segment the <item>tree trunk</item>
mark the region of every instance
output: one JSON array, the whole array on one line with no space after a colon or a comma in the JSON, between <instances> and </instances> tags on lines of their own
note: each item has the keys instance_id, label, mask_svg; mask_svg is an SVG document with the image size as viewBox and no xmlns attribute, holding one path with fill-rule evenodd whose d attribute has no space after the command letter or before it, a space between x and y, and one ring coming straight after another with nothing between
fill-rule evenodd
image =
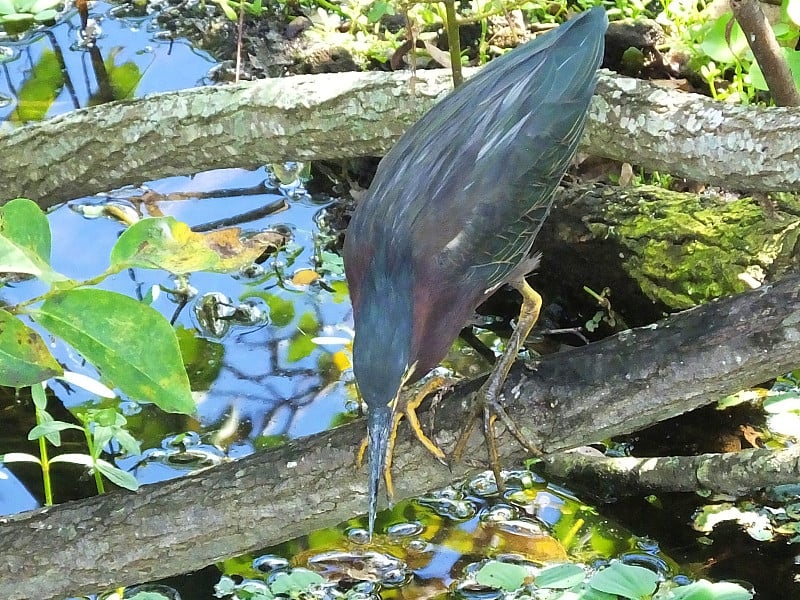
<instances>
[{"instance_id":1,"label":"tree trunk","mask_svg":"<svg viewBox=\"0 0 800 600\"><path fill-rule=\"evenodd\" d=\"M177 175L229 167L252 168L275 161L333 159L383 155L404 131L452 87L446 71L418 71L412 83L410 73L343 73L262 80L257 82L156 94L137 101L118 102L83 109L10 132L0 132L0 152L4 158L0 184L5 199L24 195L41 202L45 206L131 184ZM701 96L664 89L648 82L603 73L600 78L582 149L591 154L635 163L650 171L659 171L729 189L775 191L798 189L800 182L800 109L745 107L717 103Z\"/></svg>"},{"instance_id":2,"label":"tree trunk","mask_svg":"<svg viewBox=\"0 0 800 600\"><path fill-rule=\"evenodd\" d=\"M0 598L55 598L148 581L198 569L224 558L271 545L342 521L364 511L366 504L366 474L353 472L353 456L365 432L362 421L169 482L144 486L138 493L116 493L5 518L0 528ZM800 275L793 275L775 284L674 315L658 325L627 331L598 343L545 357L532 366L515 367L504 389L507 409L528 438L541 449L552 452L627 433L683 413L800 366ZM466 477L482 466L458 464L450 471L431 457L414 439L408 428L401 427L395 454L395 484L397 499L412 497ZM434 439L449 451L459 433L469 396L481 382L473 381L463 384L436 406L433 422ZM525 456L509 433L500 430L499 451L504 464L517 464ZM482 440L476 432L469 443L465 456L483 456ZM424 425L431 414L421 414ZM125 540L123 551L117 541Z\"/></svg>"}]
</instances>

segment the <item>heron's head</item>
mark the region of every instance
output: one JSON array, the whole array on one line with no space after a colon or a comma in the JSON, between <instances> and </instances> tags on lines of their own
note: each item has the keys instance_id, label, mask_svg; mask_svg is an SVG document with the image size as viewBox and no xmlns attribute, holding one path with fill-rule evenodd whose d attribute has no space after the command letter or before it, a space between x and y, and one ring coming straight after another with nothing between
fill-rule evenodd
<instances>
[{"instance_id":1,"label":"heron's head","mask_svg":"<svg viewBox=\"0 0 800 600\"><path fill-rule=\"evenodd\" d=\"M410 293L404 293L398 286L399 278L389 277L380 269L374 269L370 277L366 278L358 296L358 304L354 306L355 334L353 349L353 368L360 393L368 408L369 468L369 531L371 536L373 531L380 483L386 461L393 420L402 387L414 373L411 348L413 329L412 317L413 309Z\"/></svg>"}]
</instances>

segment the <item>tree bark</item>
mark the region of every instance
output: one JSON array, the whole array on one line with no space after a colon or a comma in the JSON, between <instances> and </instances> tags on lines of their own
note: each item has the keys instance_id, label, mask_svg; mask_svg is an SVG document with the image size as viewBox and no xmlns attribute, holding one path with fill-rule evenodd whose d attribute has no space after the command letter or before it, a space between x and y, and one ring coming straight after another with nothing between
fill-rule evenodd
<instances>
[{"instance_id":1,"label":"tree bark","mask_svg":"<svg viewBox=\"0 0 800 600\"><path fill-rule=\"evenodd\" d=\"M138 493L116 493L5 518L0 527L0 598L54 598L147 581L194 570L224 558L268 546L344 520L362 512L366 506L366 475L353 471L353 456L365 431L361 421L173 481L143 487ZM588 346L541 358L534 366L516 366L504 387L506 406L526 436L541 449L552 452L627 433L683 413L800 366L800 275L793 275L772 285L677 314L656 325L629 331ZM395 489L399 500L463 479L482 467L460 464L449 471L425 452L407 428L401 427L395 454ZM431 420L436 441L449 451L458 435L470 395L481 382L464 383L438 404ZM499 451L504 464L517 464L525 456L510 434L500 428ZM482 440L476 432L470 440L465 456L483 456ZM125 540L125 552L118 551L118 540ZM430 414L421 414L424 425Z\"/></svg>"},{"instance_id":2,"label":"tree bark","mask_svg":"<svg viewBox=\"0 0 800 600\"><path fill-rule=\"evenodd\" d=\"M113 103L80 110L10 132L0 132L0 151L4 157L0 183L5 198L24 196L40 201L43 206L165 177L227 167L255 168L266 163L290 160L315 160L384 155L401 134L452 87L447 70L418 71L412 83L410 73L343 73L264 80L258 82L156 94L140 100ZM716 103L702 96L668 90L647 82L602 73L582 149L593 155L634 162L650 171L659 171L729 189L774 191L796 189L800 184L800 109L744 107Z\"/></svg>"}]
</instances>

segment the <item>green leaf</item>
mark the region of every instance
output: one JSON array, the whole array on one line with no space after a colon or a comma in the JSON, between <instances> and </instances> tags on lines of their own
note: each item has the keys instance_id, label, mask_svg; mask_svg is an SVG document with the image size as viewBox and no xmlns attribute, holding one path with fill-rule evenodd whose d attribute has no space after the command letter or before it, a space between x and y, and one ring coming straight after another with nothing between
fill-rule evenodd
<instances>
[{"instance_id":1,"label":"green leaf","mask_svg":"<svg viewBox=\"0 0 800 600\"><path fill-rule=\"evenodd\" d=\"M83 432L83 428L74 424L53 420L40 423L29 431L27 439L32 441L51 434L52 433L71 429Z\"/></svg>"},{"instance_id":2,"label":"green leaf","mask_svg":"<svg viewBox=\"0 0 800 600\"><path fill-rule=\"evenodd\" d=\"M702 52L718 63L729 64L734 63L746 53L748 49L746 38L739 24L734 21L728 37L727 31L728 25L734 17L732 12L728 11L719 16L706 32L704 41L699 45Z\"/></svg>"},{"instance_id":3,"label":"green leaf","mask_svg":"<svg viewBox=\"0 0 800 600\"><path fill-rule=\"evenodd\" d=\"M775 414L791 411L800 411L800 396L797 391L790 391L777 394L771 395L764 400L763 405L764 412Z\"/></svg>"},{"instance_id":4,"label":"green leaf","mask_svg":"<svg viewBox=\"0 0 800 600\"><path fill-rule=\"evenodd\" d=\"M94 289L76 289L57 293L50 296L39 309L30 313L43 326L66 341L98 368L106 379L132 398L153 403L163 410L188 414L194 412L195 406L174 331L168 321L154 309L118 293Z\"/></svg>"},{"instance_id":5,"label":"green leaf","mask_svg":"<svg viewBox=\"0 0 800 600\"><path fill-rule=\"evenodd\" d=\"M671 600L748 600L753 598L753 594L744 588L736 584L728 582L722 582L712 583L706 580L700 580L689 585L677 588L672 591Z\"/></svg>"},{"instance_id":6,"label":"green leaf","mask_svg":"<svg viewBox=\"0 0 800 600\"><path fill-rule=\"evenodd\" d=\"M199 271L232 272L252 263L270 246L274 238L269 236L252 236L245 239L239 228L228 228L206 233L195 233L187 225L171 217L141 219L125 231L116 242L111 253L111 267L115 271L133 267L162 269L179 275Z\"/></svg>"},{"instance_id":7,"label":"green leaf","mask_svg":"<svg viewBox=\"0 0 800 600\"><path fill-rule=\"evenodd\" d=\"M139 484L134 476L128 472L121 469L102 459L98 459L95 464L96 467L99 472L117 486L133 491L138 490Z\"/></svg>"},{"instance_id":8,"label":"green leaf","mask_svg":"<svg viewBox=\"0 0 800 600\"><path fill-rule=\"evenodd\" d=\"M23 323L19 318L0 308L0 385L17 388L31 386L63 373L63 370L53 357L44 341L38 333Z\"/></svg>"},{"instance_id":9,"label":"green leaf","mask_svg":"<svg viewBox=\"0 0 800 600\"><path fill-rule=\"evenodd\" d=\"M529 575L527 570L523 567L519 565L492 560L483 565L476 574L476 581L480 584L486 586L500 589L510 592L520 589L524 584Z\"/></svg>"},{"instance_id":10,"label":"green leaf","mask_svg":"<svg viewBox=\"0 0 800 600\"><path fill-rule=\"evenodd\" d=\"M30 71L29 75L19 89L17 95L18 101L17 106L9 118L11 122L19 124L43 120L63 88L65 81L58 56L51 50L47 49L42 51L38 61ZM28 15L27 19L32 19L34 15Z\"/></svg>"},{"instance_id":11,"label":"green leaf","mask_svg":"<svg viewBox=\"0 0 800 600\"><path fill-rule=\"evenodd\" d=\"M657 575L652 571L643 567L629 565L619 562L614 562L608 567L598 572L590 579L589 584L592 588L606 593L618 595L631 600L638 600L649 596L655 591L657 584Z\"/></svg>"},{"instance_id":12,"label":"green leaf","mask_svg":"<svg viewBox=\"0 0 800 600\"><path fill-rule=\"evenodd\" d=\"M800 87L800 52L787 48L782 48L784 56L791 73L796 86ZM768 91L768 87L762 71L758 63L754 61L750 69L749 76L752 85L759 90Z\"/></svg>"},{"instance_id":13,"label":"green leaf","mask_svg":"<svg viewBox=\"0 0 800 600\"><path fill-rule=\"evenodd\" d=\"M269 317L272 324L277 327L283 327L289 325L293 320L295 316L295 310L294 303L275 294L269 294L264 298L270 310Z\"/></svg>"},{"instance_id":14,"label":"green leaf","mask_svg":"<svg viewBox=\"0 0 800 600\"><path fill-rule=\"evenodd\" d=\"M62 4L62 0L35 0L32 4L30 8L29 12L36 14L43 12L43 11L55 9Z\"/></svg>"},{"instance_id":15,"label":"green leaf","mask_svg":"<svg viewBox=\"0 0 800 600\"><path fill-rule=\"evenodd\" d=\"M567 589L576 586L584 580L586 574L583 568L576 564L566 563L544 569L535 577L534 582L537 587L542 588Z\"/></svg>"},{"instance_id":16,"label":"green leaf","mask_svg":"<svg viewBox=\"0 0 800 600\"><path fill-rule=\"evenodd\" d=\"M36 203L30 200L22 198L18 198L8 202L0 208L0 234L10 240L18 246L29 250L46 264L50 263L51 243L51 234L49 224L46 216Z\"/></svg>"},{"instance_id":17,"label":"green leaf","mask_svg":"<svg viewBox=\"0 0 800 600\"><path fill-rule=\"evenodd\" d=\"M306 591L309 587L323 583L324 581L323 577L312 571L300 568L296 568L290 573L279 573L270 584L270 591L274 594L285 594L290 595L294 592L295 593Z\"/></svg>"},{"instance_id":18,"label":"green leaf","mask_svg":"<svg viewBox=\"0 0 800 600\"><path fill-rule=\"evenodd\" d=\"M16 8L15 8L13 0L0 0L0 15L12 14L16 12Z\"/></svg>"}]
</instances>

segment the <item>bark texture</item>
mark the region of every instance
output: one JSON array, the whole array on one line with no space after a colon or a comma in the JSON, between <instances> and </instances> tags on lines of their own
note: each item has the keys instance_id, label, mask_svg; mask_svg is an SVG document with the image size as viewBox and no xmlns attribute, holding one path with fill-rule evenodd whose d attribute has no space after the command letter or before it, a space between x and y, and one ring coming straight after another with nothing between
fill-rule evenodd
<instances>
[{"instance_id":1,"label":"bark texture","mask_svg":"<svg viewBox=\"0 0 800 600\"><path fill-rule=\"evenodd\" d=\"M120 492L6 518L0 526L0 598L54 598L151 580L198 569L221 559L274 544L344 520L362 512L366 506L366 475L353 471L353 457L364 432L360 422L172 481L143 487L137 494ZM800 275L794 275L770 286L680 313L656 325L625 332L592 345L542 358L536 365L515 367L503 391L508 409L526 436L541 449L552 452L631 432L711 402L800 366ZM407 428L401 427L395 454L395 486L398 500L417 495L460 479L482 467L460 464L450 471L428 455ZM435 439L448 451L455 441L471 394L481 382L473 381L460 386L437 406L433 420L422 414L423 425L432 420ZM499 451L504 464L516 464L525 456L509 433L500 431ZM483 458L482 438L475 432L464 455ZM118 540L125 540L125 552L119 552Z\"/></svg>"},{"instance_id":2,"label":"bark texture","mask_svg":"<svg viewBox=\"0 0 800 600\"><path fill-rule=\"evenodd\" d=\"M344 73L295 77L158 94L134 101L117 102L80 110L14 131L0 133L0 151L5 158L0 173L0 184L4 198L29 197L46 205L165 177L227 167L251 168L275 161L332 159L384 155L401 134L452 87L447 71L418 71L412 82L410 73ZM731 189L772 191L797 189L800 182L800 109L729 106L697 95L673 91L646 82L604 73L600 79L582 148L591 154L635 163L650 171L655 170Z\"/></svg>"}]
</instances>

